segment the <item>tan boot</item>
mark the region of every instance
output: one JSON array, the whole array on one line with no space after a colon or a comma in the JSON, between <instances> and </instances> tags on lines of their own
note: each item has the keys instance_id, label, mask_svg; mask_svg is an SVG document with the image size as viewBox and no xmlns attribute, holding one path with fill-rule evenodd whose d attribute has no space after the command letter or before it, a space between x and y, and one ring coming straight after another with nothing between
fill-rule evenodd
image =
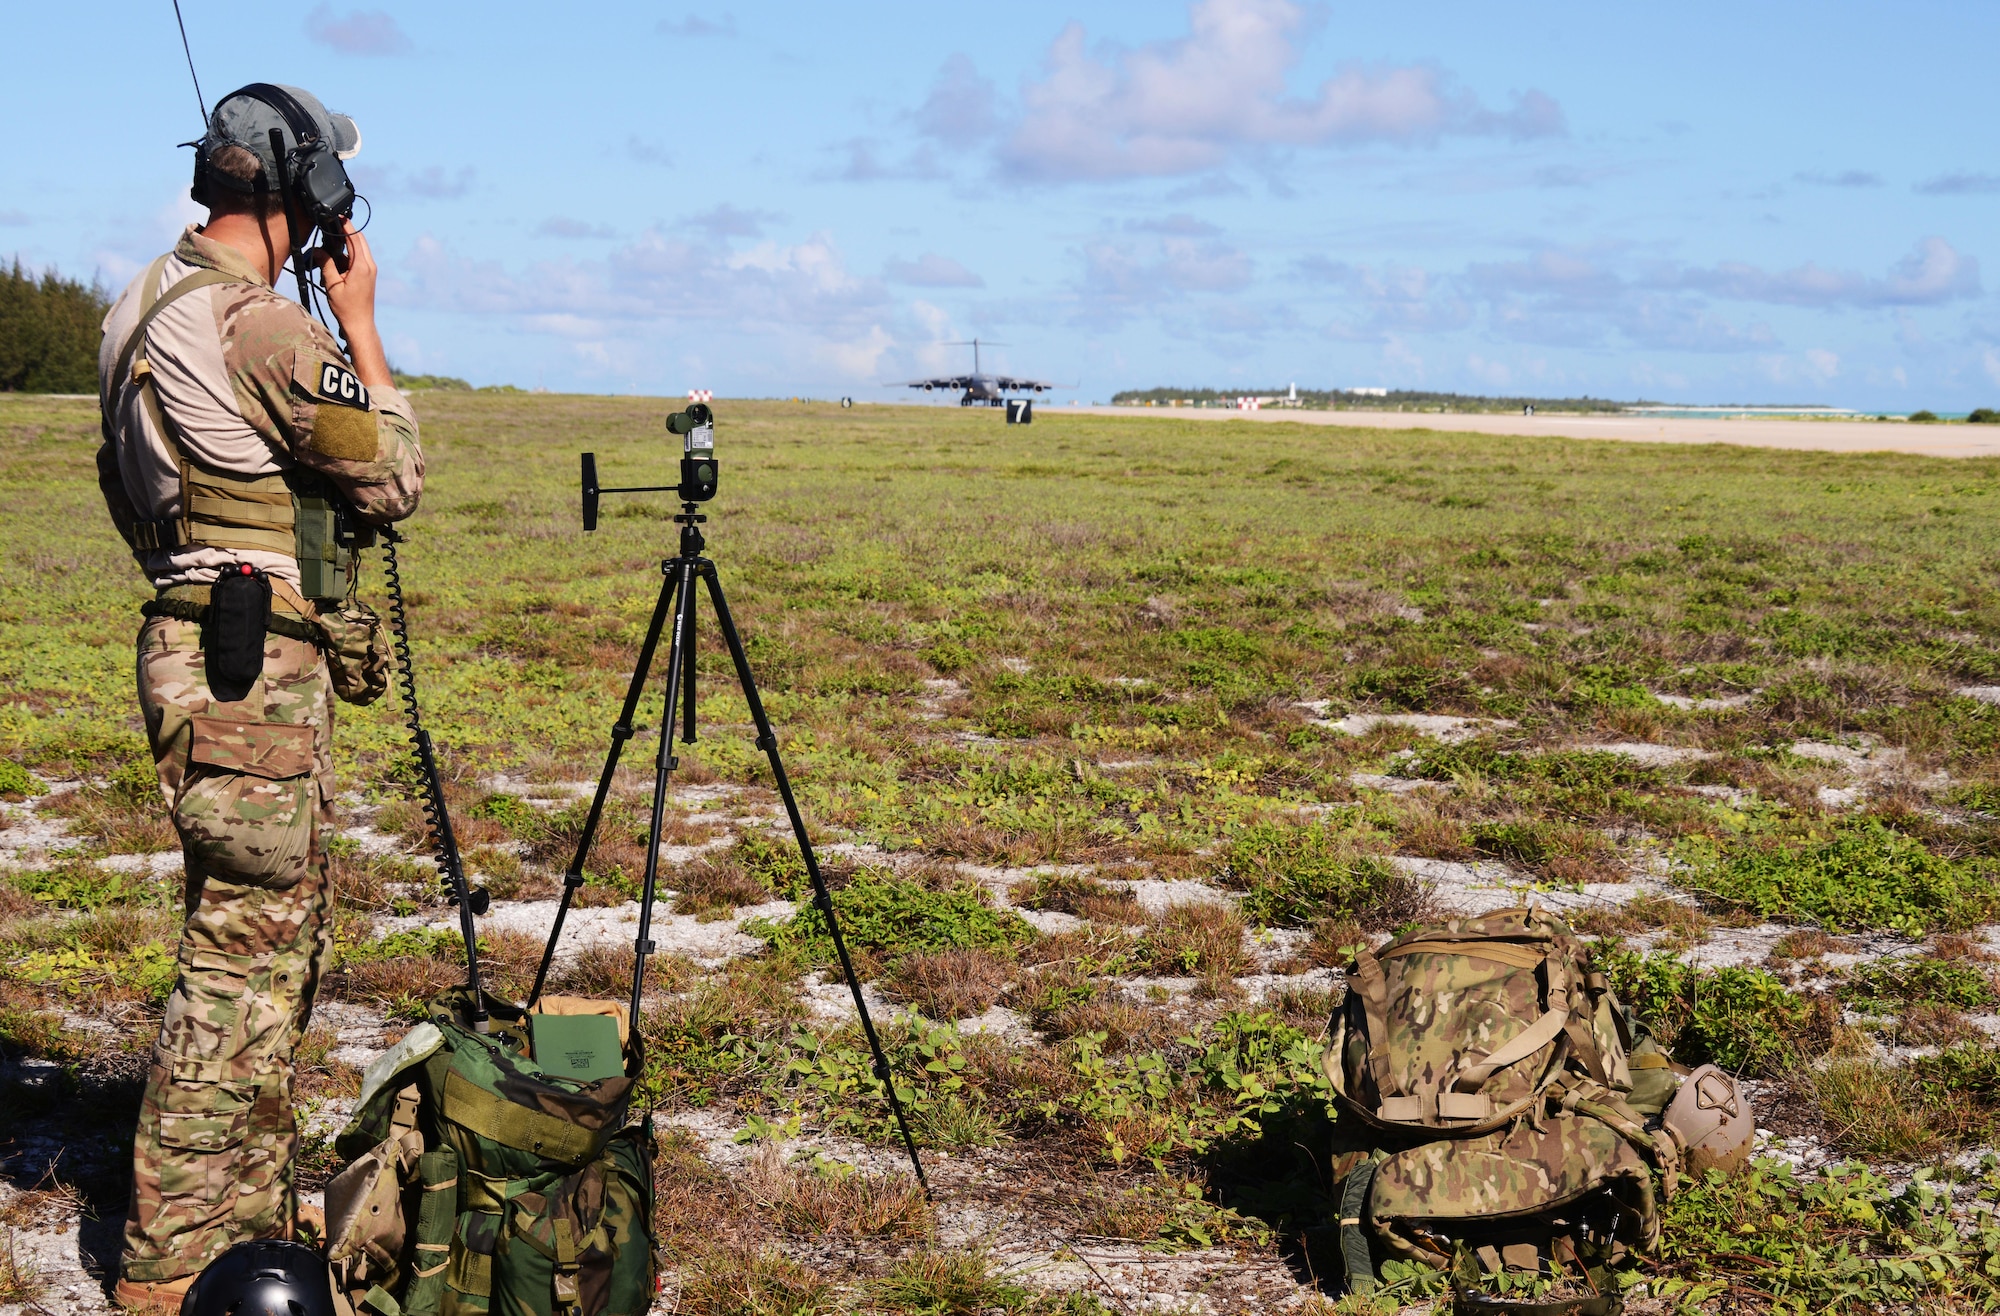
<instances>
[{"instance_id":1,"label":"tan boot","mask_svg":"<svg viewBox=\"0 0 2000 1316\"><path fill-rule=\"evenodd\" d=\"M193 1274L171 1281L148 1283L120 1279L115 1286L114 1297L119 1306L127 1311L148 1316L176 1316L188 1291L196 1279Z\"/></svg>"}]
</instances>

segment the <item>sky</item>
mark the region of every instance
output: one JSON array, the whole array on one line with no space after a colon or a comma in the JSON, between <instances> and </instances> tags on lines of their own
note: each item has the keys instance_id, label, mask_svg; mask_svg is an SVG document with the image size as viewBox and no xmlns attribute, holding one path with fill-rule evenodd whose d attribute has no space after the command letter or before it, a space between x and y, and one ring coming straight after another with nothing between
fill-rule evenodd
<instances>
[{"instance_id":1,"label":"sky","mask_svg":"<svg viewBox=\"0 0 2000 1316\"><path fill-rule=\"evenodd\" d=\"M898 381L970 364L963 338L998 340L983 362L1059 383L1058 397L1106 400L1121 387L1392 387L1703 403L1820 403L1890 411L2000 405L2000 3L1312 4L1281 0L824 5L766 3L269 5L181 0L205 96L260 79L302 85L363 128L354 171L383 273L378 320L399 369L572 391L907 399ZM201 213L185 196L198 110L169 0L24 6L7 21L16 56L0 89L0 256L121 287Z\"/></svg>"}]
</instances>

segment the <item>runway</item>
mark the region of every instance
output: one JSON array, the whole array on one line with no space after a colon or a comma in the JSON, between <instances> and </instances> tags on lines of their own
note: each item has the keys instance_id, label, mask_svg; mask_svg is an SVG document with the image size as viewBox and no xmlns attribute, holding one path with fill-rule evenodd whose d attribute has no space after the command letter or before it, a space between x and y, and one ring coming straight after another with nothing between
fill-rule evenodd
<instances>
[{"instance_id":1,"label":"runway","mask_svg":"<svg viewBox=\"0 0 2000 1316\"><path fill-rule=\"evenodd\" d=\"M2000 457L2000 425L1912 424L1906 422L1789 420L1562 415L1527 416L1501 413L1428 413L1273 409L1242 411L1213 408L1143 408L1116 406L1055 406L1040 403L1036 409L1044 414L1324 425L1683 444L1723 443L1741 446L1848 453L1882 452L1948 458Z\"/></svg>"}]
</instances>

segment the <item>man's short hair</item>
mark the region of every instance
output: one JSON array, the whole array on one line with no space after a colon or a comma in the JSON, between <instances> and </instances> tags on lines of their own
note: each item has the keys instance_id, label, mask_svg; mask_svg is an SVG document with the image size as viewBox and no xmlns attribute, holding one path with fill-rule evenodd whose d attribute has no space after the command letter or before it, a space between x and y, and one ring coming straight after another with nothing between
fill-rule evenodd
<instances>
[{"instance_id":1,"label":"man's short hair","mask_svg":"<svg viewBox=\"0 0 2000 1316\"><path fill-rule=\"evenodd\" d=\"M259 157L249 149L236 144L226 144L216 148L208 155L208 169L245 185L253 185L263 167ZM269 213L277 208L281 199L274 185L270 190L261 195L239 192L226 187L210 188L210 210L236 210L257 213Z\"/></svg>"}]
</instances>

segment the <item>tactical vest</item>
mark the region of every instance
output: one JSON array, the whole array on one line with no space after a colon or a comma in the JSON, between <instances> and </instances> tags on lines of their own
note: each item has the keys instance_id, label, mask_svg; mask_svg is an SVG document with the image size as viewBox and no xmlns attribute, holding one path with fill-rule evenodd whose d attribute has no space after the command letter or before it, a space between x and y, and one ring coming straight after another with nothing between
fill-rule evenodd
<instances>
[{"instance_id":1,"label":"tactical vest","mask_svg":"<svg viewBox=\"0 0 2000 1316\"><path fill-rule=\"evenodd\" d=\"M173 451L180 477L180 517L136 522L132 546L146 550L202 547L292 555L298 563L301 594L308 599L345 598L354 575L358 551L373 544L375 532L350 514L330 483L314 473L297 468L260 478L215 470L196 462L161 407L144 343L152 320L181 297L200 288L248 281L215 269L197 270L160 295L155 292L169 256L161 255L141 279L141 316L120 352L102 412L105 438L112 440L112 412L127 375L139 388L147 415Z\"/></svg>"}]
</instances>

